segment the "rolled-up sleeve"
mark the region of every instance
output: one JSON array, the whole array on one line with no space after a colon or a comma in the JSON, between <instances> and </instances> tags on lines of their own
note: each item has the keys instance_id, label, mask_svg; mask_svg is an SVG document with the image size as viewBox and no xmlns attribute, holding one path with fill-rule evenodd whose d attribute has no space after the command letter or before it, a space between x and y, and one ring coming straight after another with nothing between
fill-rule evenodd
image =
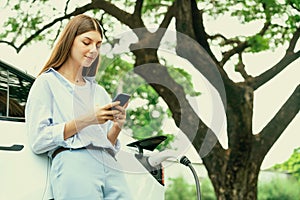
<instances>
[{"instance_id":1,"label":"rolled-up sleeve","mask_svg":"<svg viewBox=\"0 0 300 200\"><path fill-rule=\"evenodd\" d=\"M115 155L119 152L121 148L121 144L119 139L117 139L117 140L114 146L113 145L113 150Z\"/></svg>"},{"instance_id":2,"label":"rolled-up sleeve","mask_svg":"<svg viewBox=\"0 0 300 200\"><path fill-rule=\"evenodd\" d=\"M112 103L112 100L108 93L101 87L98 84L98 88L99 92L97 92L97 94L101 94L103 95L98 98L102 98L105 99L106 104L110 103L111 101ZM119 139L117 138L116 142L113 146L112 144L112 150L115 156L120 150L121 148L121 143ZM108 133L113 126L113 122L112 121L108 121L106 125L106 133Z\"/></svg>"},{"instance_id":3,"label":"rolled-up sleeve","mask_svg":"<svg viewBox=\"0 0 300 200\"><path fill-rule=\"evenodd\" d=\"M121 148L121 144L119 139L117 138L116 142L113 146L112 144L112 150L115 156L118 152L119 152ZM107 124L107 128L106 132L108 133L111 128L112 128L113 124L113 123L112 121L108 121Z\"/></svg>"},{"instance_id":4,"label":"rolled-up sleeve","mask_svg":"<svg viewBox=\"0 0 300 200\"><path fill-rule=\"evenodd\" d=\"M39 154L45 153L58 147L59 146L65 146L64 135L64 131L65 123L55 123L53 119L53 97L51 91L47 82L42 79L37 78L31 88L28 98L25 110L26 127L30 145L34 153Z\"/></svg>"}]
</instances>

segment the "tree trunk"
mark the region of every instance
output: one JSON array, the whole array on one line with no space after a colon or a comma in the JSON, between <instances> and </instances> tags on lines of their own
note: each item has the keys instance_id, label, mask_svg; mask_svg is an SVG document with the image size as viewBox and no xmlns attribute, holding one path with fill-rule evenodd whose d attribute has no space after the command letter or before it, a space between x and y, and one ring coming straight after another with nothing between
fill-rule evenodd
<instances>
[{"instance_id":1,"label":"tree trunk","mask_svg":"<svg viewBox=\"0 0 300 200\"><path fill-rule=\"evenodd\" d=\"M257 200L257 181L261 163L263 159L263 155L257 155L253 147L252 121L253 109L253 90L249 87L237 84L233 86L226 88L227 94L227 109L226 113L227 117L227 129L229 141L229 147L225 152L226 157L221 157L222 155L214 150L206 157L202 159L208 171L209 176L215 189L216 195L218 200Z\"/></svg>"},{"instance_id":2,"label":"tree trunk","mask_svg":"<svg viewBox=\"0 0 300 200\"><path fill-rule=\"evenodd\" d=\"M226 101L222 101L226 107L228 143L229 148L225 151L218 142L209 154L202 159L215 190L216 195L218 200L257 200L257 182L261 164L264 155L258 155L253 147L253 142L254 138L252 131L253 101L253 89L244 84L232 82L223 72L221 67L217 67L223 79L226 93ZM197 12L197 6L194 0L182 1L184 0L176 0L177 7L176 18L176 30L177 30L197 40L198 44L202 45L209 55L211 55L211 51L200 38L199 34L205 33L202 26L203 20ZM216 88L220 92L213 80L214 76L209 77L210 72L205 74L206 70L212 70L213 65L200 64L199 69L209 80ZM190 57L178 51L180 55L191 61ZM197 141L192 141L196 148L200 146ZM205 57L201 57L199 61L191 63L196 65ZM179 43L180 49L184 49L181 42ZM189 45L189 49L193 49L193 45ZM198 15L197 19L192 17ZM196 151L200 152L199 147ZM206 37L202 34L202 38ZM213 57L212 60L216 61Z\"/></svg>"},{"instance_id":3,"label":"tree trunk","mask_svg":"<svg viewBox=\"0 0 300 200\"><path fill-rule=\"evenodd\" d=\"M226 166L229 167L224 175L223 173L223 177L218 177L216 178L218 182L219 183L223 183L223 185L221 185L217 188L215 189L216 195L218 200L256 200L257 198L257 189L258 171L251 171L255 169L252 168L257 168L257 166L251 166L251 162L247 168L236 168L231 165ZM213 183L214 186L218 184L214 183ZM252 165L257 165L254 163L252 163Z\"/></svg>"}]
</instances>

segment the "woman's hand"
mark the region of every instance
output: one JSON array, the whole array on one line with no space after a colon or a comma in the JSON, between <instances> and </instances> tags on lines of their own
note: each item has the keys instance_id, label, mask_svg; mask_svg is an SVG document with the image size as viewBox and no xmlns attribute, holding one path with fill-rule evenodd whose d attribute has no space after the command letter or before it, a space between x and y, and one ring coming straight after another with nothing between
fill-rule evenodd
<instances>
[{"instance_id":1,"label":"woman's hand","mask_svg":"<svg viewBox=\"0 0 300 200\"><path fill-rule=\"evenodd\" d=\"M126 109L128 105L128 103L127 103L123 106L118 106L120 105L115 106L116 110L119 111L118 113L114 114L114 120L113 118L114 126L118 126L121 129L126 121Z\"/></svg>"},{"instance_id":2,"label":"woman's hand","mask_svg":"<svg viewBox=\"0 0 300 200\"><path fill-rule=\"evenodd\" d=\"M114 110L118 112L119 113L114 114L113 119L114 117L113 122L114 122L112 127L109 132L108 131L107 137L112 144L115 145L120 132L126 120L126 109L128 105L128 103L126 103L123 107L118 105L114 107L118 110Z\"/></svg>"},{"instance_id":3,"label":"woman's hand","mask_svg":"<svg viewBox=\"0 0 300 200\"><path fill-rule=\"evenodd\" d=\"M77 118L66 123L64 129L64 139L66 139L72 136L84 128L93 124L102 124L110 120L115 121L114 116L119 116L119 114L121 119L123 115L120 115L120 111L118 110L112 110L111 108L119 105L120 102L114 102L101 107L96 107L95 111L83 116Z\"/></svg>"},{"instance_id":4,"label":"woman's hand","mask_svg":"<svg viewBox=\"0 0 300 200\"><path fill-rule=\"evenodd\" d=\"M96 122L94 123L101 124L102 124L109 120L115 121L115 118L119 118L116 116L120 116L118 117L122 118L122 114L121 116L120 113L119 109L117 110L112 110L112 107L114 107L118 108L122 106L118 106L120 102L117 101L106 105L99 108L100 107L96 107L95 115L96 119Z\"/></svg>"},{"instance_id":5,"label":"woman's hand","mask_svg":"<svg viewBox=\"0 0 300 200\"><path fill-rule=\"evenodd\" d=\"M96 106L95 110L89 114L79 117L66 123L64 129L64 139L66 139L72 136L84 128L91 125L96 124L102 124L110 120L114 122L113 128L114 129L110 131L109 136L110 138L112 135L112 142L116 142L115 141L125 121L126 116L125 111L125 107L126 109L127 105L123 107L119 106L120 102L118 101L106 105L101 107ZM112 109L112 107L116 107L118 109Z\"/></svg>"}]
</instances>

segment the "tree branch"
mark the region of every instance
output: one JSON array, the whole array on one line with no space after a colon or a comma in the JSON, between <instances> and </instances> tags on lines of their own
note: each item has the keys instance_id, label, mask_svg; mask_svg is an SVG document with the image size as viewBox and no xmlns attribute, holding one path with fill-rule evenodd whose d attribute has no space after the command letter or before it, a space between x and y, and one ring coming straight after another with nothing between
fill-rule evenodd
<instances>
[{"instance_id":1,"label":"tree branch","mask_svg":"<svg viewBox=\"0 0 300 200\"><path fill-rule=\"evenodd\" d=\"M299 12L300 12L300 9L296 7L296 6L291 0L287 0L289 1L287 3L294 9Z\"/></svg>"},{"instance_id":2,"label":"tree branch","mask_svg":"<svg viewBox=\"0 0 300 200\"><path fill-rule=\"evenodd\" d=\"M218 34L212 35L208 35L208 38L212 40L215 39L220 38L224 40L225 41L229 40L223 35L219 33Z\"/></svg>"},{"instance_id":3,"label":"tree branch","mask_svg":"<svg viewBox=\"0 0 300 200\"><path fill-rule=\"evenodd\" d=\"M161 40L165 33L167 29L166 29L169 25L174 15L174 13L175 7L173 3L168 9L166 13L164 18L159 26L159 30L158 28L157 31L153 33L150 33L146 28L133 30L138 38L139 38L139 42L134 44L132 44L130 45L130 49L148 48L157 49L159 48L159 43L160 45Z\"/></svg>"},{"instance_id":4,"label":"tree branch","mask_svg":"<svg viewBox=\"0 0 300 200\"><path fill-rule=\"evenodd\" d=\"M173 78L169 74L165 66L158 63L152 63L150 64L141 64L136 67L134 71L146 80L146 82L150 84L165 101L172 112L176 125L179 129L183 131L193 145L196 149L201 157L206 155L214 148L221 148L217 151L224 151L221 146L215 134L199 117L191 106L189 102L186 98L186 95L182 86L175 82ZM138 56L137 60L142 59L143 61L147 61ZM151 61L155 61L154 57Z\"/></svg>"},{"instance_id":5,"label":"tree branch","mask_svg":"<svg viewBox=\"0 0 300 200\"><path fill-rule=\"evenodd\" d=\"M135 8L134 11L133 15L138 17L141 18L142 14L142 9L144 0L136 0Z\"/></svg>"},{"instance_id":6,"label":"tree branch","mask_svg":"<svg viewBox=\"0 0 300 200\"><path fill-rule=\"evenodd\" d=\"M223 57L221 61L220 62L220 66L224 66L227 61L234 55L238 53L238 54L242 52L248 47L250 47L250 45L246 42L248 41L242 42L238 42L235 40L228 40L230 41L225 40L225 44L230 44L234 42L238 44L237 46L228 51L223 53ZM266 21L263 27L258 34L262 36L265 34L271 23L268 21ZM223 39L225 38L224 36Z\"/></svg>"},{"instance_id":7,"label":"tree branch","mask_svg":"<svg viewBox=\"0 0 300 200\"><path fill-rule=\"evenodd\" d=\"M281 108L271 120L261 131L258 135L255 136L256 140L254 142L256 146L260 146L260 152L263 154L267 154L268 151L277 140L296 115L299 113L300 105L300 85L298 85L292 94Z\"/></svg>"},{"instance_id":8,"label":"tree branch","mask_svg":"<svg viewBox=\"0 0 300 200\"><path fill-rule=\"evenodd\" d=\"M300 51L297 52L291 55L287 54L275 65L270 69L266 71L260 75L254 78L253 79L250 85L254 90L258 88L273 78L283 70L291 63L300 57Z\"/></svg>"},{"instance_id":9,"label":"tree branch","mask_svg":"<svg viewBox=\"0 0 300 200\"><path fill-rule=\"evenodd\" d=\"M141 16L137 16L124 11L113 4L107 1L103 0L93 0L92 3L93 4L95 8L101 9L110 15L116 18L117 20L126 25L132 29L143 27L145 27L145 26L141 18ZM137 4L135 7L135 9L139 9L139 6L141 6L139 0L137 0ZM138 12L138 10L135 10L135 12Z\"/></svg>"},{"instance_id":10,"label":"tree branch","mask_svg":"<svg viewBox=\"0 0 300 200\"><path fill-rule=\"evenodd\" d=\"M228 60L234 55L238 53L240 53L244 51L248 46L249 48L249 44L247 42L243 42L239 44L235 47L228 51L223 53L223 57L221 61L219 62L221 67L223 67Z\"/></svg>"},{"instance_id":11,"label":"tree branch","mask_svg":"<svg viewBox=\"0 0 300 200\"><path fill-rule=\"evenodd\" d=\"M43 27L30 36L22 43L18 46L17 46L11 42L7 41L0 41L0 43L5 43L13 47L17 52L17 53L25 46L29 43L36 37L40 34L45 30L49 28L58 22L76 15L81 14L89 10L96 9L101 9L105 11L107 13L116 18L122 23L127 25L132 29L140 27L144 27L144 25L140 17L138 18L133 18L133 15L130 14L117 7L109 2L102 0L93 0L92 3L87 4L81 7L76 8L74 11L61 17L55 19L51 22L47 24ZM139 2L136 4L140 4L140 1L136 1Z\"/></svg>"},{"instance_id":12,"label":"tree branch","mask_svg":"<svg viewBox=\"0 0 300 200\"><path fill-rule=\"evenodd\" d=\"M70 1L71 0L67 0L64 10L64 13L66 16L68 8Z\"/></svg>"},{"instance_id":13,"label":"tree branch","mask_svg":"<svg viewBox=\"0 0 300 200\"><path fill-rule=\"evenodd\" d=\"M59 36L59 35L61 31L61 29L63 25L62 21L60 21L60 25L58 29L57 28L57 32L53 40L54 41L56 41ZM70 1L71 0L67 0L64 10L64 15L68 14L67 13L68 8ZM52 44L53 46L53 43Z\"/></svg>"},{"instance_id":14,"label":"tree branch","mask_svg":"<svg viewBox=\"0 0 300 200\"><path fill-rule=\"evenodd\" d=\"M169 6L167 11L164 17L164 18L159 26L159 28L167 28L169 25L171 21L174 16L175 12L175 7L174 3L170 6Z\"/></svg>"},{"instance_id":15,"label":"tree branch","mask_svg":"<svg viewBox=\"0 0 300 200\"><path fill-rule=\"evenodd\" d=\"M0 41L0 43L4 43L8 44L13 47L16 51L17 53L26 45L31 42L31 41L45 30L49 28L58 22L62 21L62 20L70 18L71 16L75 16L76 15L81 14L89 10L94 8L93 5L94 4L88 4L86 5L76 9L72 12L71 13L55 19L51 22L45 25L45 26L38 30L24 41L18 47L11 43L12 42L4 41Z\"/></svg>"},{"instance_id":16,"label":"tree branch","mask_svg":"<svg viewBox=\"0 0 300 200\"><path fill-rule=\"evenodd\" d=\"M222 148L218 151L224 151L218 141L215 135L208 126L204 124L191 106L189 102L186 98L186 95L182 86L175 82L164 65L160 65L157 54L157 48L153 48L154 44L158 43L159 39L153 36L158 33L152 34L145 34L146 31L139 31L144 34L138 36L140 39L139 43L130 47L130 49L134 54L136 58L134 72L139 75L156 90L159 95L164 99L172 113L173 117L178 128L183 131L199 152L199 155L204 155L209 152L213 148ZM150 48L140 48L140 46L141 46Z\"/></svg>"},{"instance_id":17,"label":"tree branch","mask_svg":"<svg viewBox=\"0 0 300 200\"><path fill-rule=\"evenodd\" d=\"M194 40L195 35L192 16L191 14L187 15L186 13L191 13L192 8L189 2L182 0L175 0L176 11L176 24L177 36L176 50L177 54L183 58L187 59L200 73L207 78L207 79L213 86L218 92L220 96L224 106L226 106L226 96L224 87L224 83L229 85L232 81L228 77L226 73L212 58L204 48L200 45L198 41Z\"/></svg>"},{"instance_id":18,"label":"tree branch","mask_svg":"<svg viewBox=\"0 0 300 200\"><path fill-rule=\"evenodd\" d=\"M12 47L13 47L17 52L18 48L17 46L14 46L16 45L11 42L3 40L0 40L0 43L3 43L8 45Z\"/></svg>"},{"instance_id":19,"label":"tree branch","mask_svg":"<svg viewBox=\"0 0 300 200\"><path fill-rule=\"evenodd\" d=\"M298 27L293 35L292 39L291 40L288 48L287 49L287 54L289 53L293 53L295 49L298 39L299 41L300 33L300 27Z\"/></svg>"},{"instance_id":20,"label":"tree branch","mask_svg":"<svg viewBox=\"0 0 300 200\"><path fill-rule=\"evenodd\" d=\"M236 71L240 73L245 80L246 81L250 79L250 81L252 77L249 75L248 74L245 69L245 65L242 58L242 53L239 53L239 61L237 65L236 66Z\"/></svg>"},{"instance_id":21,"label":"tree branch","mask_svg":"<svg viewBox=\"0 0 300 200\"><path fill-rule=\"evenodd\" d=\"M266 71L260 75L254 78L251 84L251 86L255 89L259 88L262 85L267 82L278 74L283 70L291 63L300 57L300 51L293 53L294 50L296 46L297 41L299 40L300 34L300 28L298 28L295 33L294 33L286 52L285 56L275 65L270 69Z\"/></svg>"},{"instance_id":22,"label":"tree branch","mask_svg":"<svg viewBox=\"0 0 300 200\"><path fill-rule=\"evenodd\" d=\"M59 36L60 33L63 25L63 24L60 20L60 23L59 28L58 28L55 36L53 40L54 41L56 41ZM52 45L54 44L53 42Z\"/></svg>"},{"instance_id":23,"label":"tree branch","mask_svg":"<svg viewBox=\"0 0 300 200\"><path fill-rule=\"evenodd\" d=\"M218 62L215 56L211 50L210 46L208 42L208 38L203 22L203 11L198 9L197 3L196 0L191 0L192 21L192 23L195 34L195 38L202 47L204 48L214 61L215 63L219 63Z\"/></svg>"}]
</instances>

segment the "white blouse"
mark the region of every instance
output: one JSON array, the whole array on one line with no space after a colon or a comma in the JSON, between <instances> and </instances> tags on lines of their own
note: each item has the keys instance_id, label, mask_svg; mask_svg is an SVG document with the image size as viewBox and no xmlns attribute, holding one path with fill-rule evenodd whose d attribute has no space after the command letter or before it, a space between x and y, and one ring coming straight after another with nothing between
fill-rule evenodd
<instances>
[{"instance_id":1,"label":"white blouse","mask_svg":"<svg viewBox=\"0 0 300 200\"><path fill-rule=\"evenodd\" d=\"M106 136L113 124L111 120L103 124L91 125L79 131L73 136L65 140L64 139L64 131L65 123L78 117L94 111L97 105L100 107L109 103L111 103L111 98L104 88L100 86L93 80L85 78L85 85L81 86L73 84L52 68L51 68L36 78L31 88L28 98L25 110L25 118L29 142L34 153L39 154L46 153L47 151L50 157L55 150L60 147L71 148L78 148L85 147L89 145L110 149L115 155L120 149L120 143L118 139L116 145L113 146Z\"/></svg>"}]
</instances>

